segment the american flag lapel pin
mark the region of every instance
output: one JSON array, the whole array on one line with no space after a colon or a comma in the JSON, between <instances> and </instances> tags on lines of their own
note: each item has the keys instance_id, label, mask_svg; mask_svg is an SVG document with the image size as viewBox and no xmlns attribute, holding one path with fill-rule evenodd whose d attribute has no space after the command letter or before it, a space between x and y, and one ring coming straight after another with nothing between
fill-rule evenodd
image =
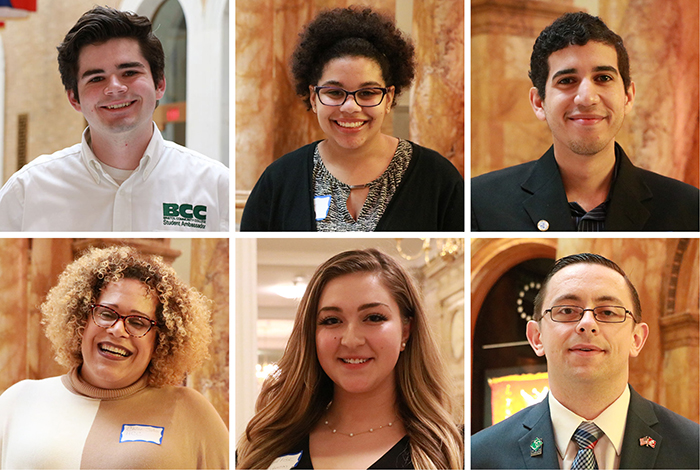
<instances>
[{"instance_id":1,"label":"american flag lapel pin","mask_svg":"<svg viewBox=\"0 0 700 470\"><path fill-rule=\"evenodd\" d=\"M649 436L646 436L639 439L639 445L642 446L646 446L648 447L655 448L656 442L656 441Z\"/></svg>"}]
</instances>

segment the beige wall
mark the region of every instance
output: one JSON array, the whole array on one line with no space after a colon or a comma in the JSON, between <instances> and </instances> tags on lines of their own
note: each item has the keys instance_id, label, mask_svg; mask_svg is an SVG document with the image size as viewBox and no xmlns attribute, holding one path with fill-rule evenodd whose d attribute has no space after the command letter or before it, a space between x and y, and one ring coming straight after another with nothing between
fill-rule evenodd
<instances>
[{"instance_id":1,"label":"beige wall","mask_svg":"<svg viewBox=\"0 0 700 470\"><path fill-rule=\"evenodd\" d=\"M472 0L472 78L471 82L472 108L471 177L538 158L551 146L551 134L546 124L537 120L529 104L528 95L531 83L527 75L532 46L541 29L566 11L586 10L601 17L610 28L622 36L630 57L632 79L636 84L637 95L633 111L627 118L617 139L636 165L698 186L698 0L574 0L544 1Z\"/></svg>"}]
</instances>

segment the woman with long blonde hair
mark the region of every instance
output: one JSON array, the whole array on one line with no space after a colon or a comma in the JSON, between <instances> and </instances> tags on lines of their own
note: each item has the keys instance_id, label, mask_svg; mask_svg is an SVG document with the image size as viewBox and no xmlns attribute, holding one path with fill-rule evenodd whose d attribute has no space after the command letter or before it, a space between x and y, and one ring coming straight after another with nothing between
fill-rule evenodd
<instances>
[{"instance_id":1,"label":"woman with long blonde hair","mask_svg":"<svg viewBox=\"0 0 700 470\"><path fill-rule=\"evenodd\" d=\"M239 468L464 468L463 438L452 416L448 380L435 342L430 331L419 291L410 276L395 260L375 249L342 252L322 264L313 275L299 306L292 333L277 371L264 383L256 405L256 412L238 443L237 455Z\"/></svg>"}]
</instances>

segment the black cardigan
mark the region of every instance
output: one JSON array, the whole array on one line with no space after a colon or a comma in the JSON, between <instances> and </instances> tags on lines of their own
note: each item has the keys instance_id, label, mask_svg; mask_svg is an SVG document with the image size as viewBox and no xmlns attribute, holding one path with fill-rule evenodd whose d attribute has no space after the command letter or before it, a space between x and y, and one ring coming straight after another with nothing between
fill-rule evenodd
<instances>
[{"instance_id":1,"label":"black cardigan","mask_svg":"<svg viewBox=\"0 0 700 470\"><path fill-rule=\"evenodd\" d=\"M377 225L376 231L447 231L464 232L464 180L451 162L434 151L411 143L413 150L412 158L400 184ZM283 156L268 166L254 187L245 205L241 223L241 231L316 231L312 186L313 155L318 142L314 142Z\"/></svg>"}]
</instances>

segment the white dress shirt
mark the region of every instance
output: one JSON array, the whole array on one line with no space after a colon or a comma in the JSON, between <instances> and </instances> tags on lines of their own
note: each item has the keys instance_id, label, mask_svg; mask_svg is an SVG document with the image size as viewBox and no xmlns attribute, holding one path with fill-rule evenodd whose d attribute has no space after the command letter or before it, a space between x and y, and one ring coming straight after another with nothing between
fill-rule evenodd
<instances>
[{"instance_id":1,"label":"white dress shirt","mask_svg":"<svg viewBox=\"0 0 700 470\"><path fill-rule=\"evenodd\" d=\"M89 128L83 133L81 143L49 155L43 155L30 162L12 176L0 191L0 231L196 231L229 231L229 170L222 163L164 139L154 123L153 135L136 169L120 184L107 172L91 150Z\"/></svg>"},{"instance_id":2,"label":"white dress shirt","mask_svg":"<svg viewBox=\"0 0 700 470\"><path fill-rule=\"evenodd\" d=\"M594 448L594 453L600 469L619 469L620 453L623 440L627 415L630 399L629 385L627 385L621 395L597 417L592 420L604 433ZM578 446L572 439L574 433L582 421L588 421L563 406L550 392L548 396L550 411L556 444L559 464L562 469L570 469L578 451Z\"/></svg>"}]
</instances>

